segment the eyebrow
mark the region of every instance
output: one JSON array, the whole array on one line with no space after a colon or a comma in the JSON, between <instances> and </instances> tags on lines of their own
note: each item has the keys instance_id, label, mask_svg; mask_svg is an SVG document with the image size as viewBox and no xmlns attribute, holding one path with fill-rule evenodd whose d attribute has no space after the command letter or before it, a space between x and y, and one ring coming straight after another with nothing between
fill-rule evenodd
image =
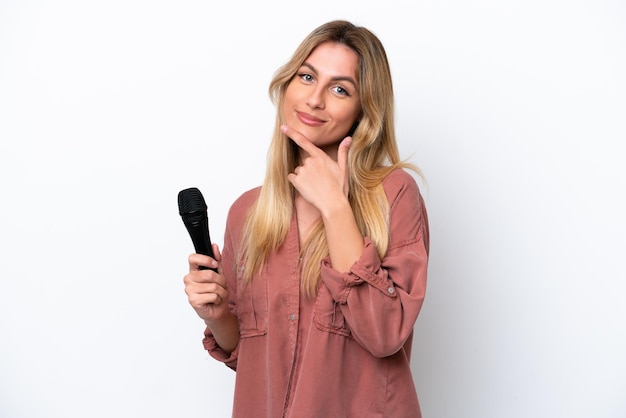
<instances>
[{"instance_id":1,"label":"eyebrow","mask_svg":"<svg viewBox=\"0 0 626 418\"><path fill-rule=\"evenodd\" d=\"M357 85L357 84L355 80L351 77L347 76L336 76L331 78L332 81L346 81L351 83L356 89ZM316 74L318 74L318 72L315 67L308 63L309 62L305 62L301 65L307 67Z\"/></svg>"}]
</instances>

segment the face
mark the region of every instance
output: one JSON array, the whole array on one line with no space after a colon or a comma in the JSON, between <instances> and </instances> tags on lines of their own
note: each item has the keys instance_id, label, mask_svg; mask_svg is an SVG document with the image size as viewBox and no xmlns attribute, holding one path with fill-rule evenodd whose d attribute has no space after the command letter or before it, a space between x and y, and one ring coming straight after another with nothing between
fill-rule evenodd
<instances>
[{"instance_id":1,"label":"face","mask_svg":"<svg viewBox=\"0 0 626 418\"><path fill-rule=\"evenodd\" d=\"M361 112L359 94L357 86L358 57L356 53L345 45L329 42L318 45L305 61L287 87L284 100L283 113L284 123L298 131L319 147L330 153L335 153L338 144L346 135Z\"/></svg>"}]
</instances>

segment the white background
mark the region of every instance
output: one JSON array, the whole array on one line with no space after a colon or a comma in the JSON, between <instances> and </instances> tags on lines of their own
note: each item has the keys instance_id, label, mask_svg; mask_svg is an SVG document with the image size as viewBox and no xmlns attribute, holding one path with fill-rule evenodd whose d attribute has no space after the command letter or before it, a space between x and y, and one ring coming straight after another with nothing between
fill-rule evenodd
<instances>
[{"instance_id":1,"label":"white background","mask_svg":"<svg viewBox=\"0 0 626 418\"><path fill-rule=\"evenodd\" d=\"M394 77L400 152L424 170L428 184L423 189L431 221L432 249L427 299L415 330L414 373L425 418L620 418L626 416L625 192L626 86L626 6L619 0L400 1L231 2L143 0L75 1L0 0L0 365L0 418L225 417L230 415L234 373L208 356L201 346L203 326L186 302L182 281L192 244L177 212L177 191L195 185L207 198L212 239L221 245L226 211L238 194L261 183L275 113L266 91L272 75L310 30L329 19L345 18L371 28L386 45Z\"/></svg>"}]
</instances>

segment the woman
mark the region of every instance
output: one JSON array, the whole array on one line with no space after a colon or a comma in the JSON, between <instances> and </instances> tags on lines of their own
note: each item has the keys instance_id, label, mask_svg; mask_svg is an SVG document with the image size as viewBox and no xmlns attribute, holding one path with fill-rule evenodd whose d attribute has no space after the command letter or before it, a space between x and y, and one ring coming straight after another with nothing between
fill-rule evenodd
<instances>
[{"instance_id":1,"label":"woman","mask_svg":"<svg viewBox=\"0 0 626 418\"><path fill-rule=\"evenodd\" d=\"M241 195L229 210L222 253L214 244L215 259L194 253L189 258L189 271L184 280L189 302L206 324L204 345L210 354L236 371L233 417L421 417L409 363L414 325L425 295L428 252L428 219L416 181L405 169L418 169L400 160L394 132L393 88L385 50L377 37L368 30L345 21L333 21L316 28L297 49L289 62L279 69L271 83L270 94L277 107L276 125L268 156L267 171L263 185ZM219 268L217 273L200 266Z\"/></svg>"}]
</instances>

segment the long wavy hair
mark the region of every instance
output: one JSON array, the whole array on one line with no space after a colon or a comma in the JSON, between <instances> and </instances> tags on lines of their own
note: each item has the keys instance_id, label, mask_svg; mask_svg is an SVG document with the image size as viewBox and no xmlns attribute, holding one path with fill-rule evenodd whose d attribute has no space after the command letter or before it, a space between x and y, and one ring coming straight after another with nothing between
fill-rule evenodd
<instances>
[{"instance_id":1,"label":"long wavy hair","mask_svg":"<svg viewBox=\"0 0 626 418\"><path fill-rule=\"evenodd\" d=\"M383 180L393 169L408 168L421 174L417 166L400 160L394 129L394 98L391 73L385 49L379 39L369 30L346 21L338 20L321 25L308 35L298 47L289 61L277 70L269 86L270 97L277 109L274 131L267 157L267 165L265 177L258 199L251 208L246 219L238 251L238 264L243 267L243 279L248 282L263 269L268 256L282 244L289 230L294 208L295 190L286 177L298 166L297 146L279 129L282 123L284 98L287 87L303 63L318 45L329 42L345 45L354 51L359 59L357 79L361 110L358 126L355 131L349 153L349 201L361 233L372 240L381 259L387 251L389 242L389 206L382 185ZM301 246L301 290L306 297L316 296L320 278L321 262L328 255L328 247L323 223L320 219L307 240Z\"/></svg>"}]
</instances>

